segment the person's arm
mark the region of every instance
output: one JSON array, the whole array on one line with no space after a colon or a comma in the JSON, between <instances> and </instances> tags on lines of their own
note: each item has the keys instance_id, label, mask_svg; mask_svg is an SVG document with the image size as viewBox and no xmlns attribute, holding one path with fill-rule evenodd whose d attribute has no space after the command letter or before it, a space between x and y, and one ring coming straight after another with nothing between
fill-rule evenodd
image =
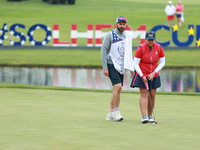
<instances>
[{"instance_id":1,"label":"person's arm","mask_svg":"<svg viewBox=\"0 0 200 150\"><path fill-rule=\"evenodd\" d=\"M153 79L157 72L158 72L164 67L165 63L165 57L161 57L163 58L159 58L160 63L159 64L155 70L151 73L150 73L148 78L150 79L148 80L153 80Z\"/></svg>"},{"instance_id":2,"label":"person's arm","mask_svg":"<svg viewBox=\"0 0 200 150\"><path fill-rule=\"evenodd\" d=\"M178 11L179 11L179 9L177 5L176 4L175 10Z\"/></svg>"},{"instance_id":3,"label":"person's arm","mask_svg":"<svg viewBox=\"0 0 200 150\"><path fill-rule=\"evenodd\" d=\"M181 11L183 11L184 10L184 6L182 4Z\"/></svg>"},{"instance_id":4,"label":"person's arm","mask_svg":"<svg viewBox=\"0 0 200 150\"><path fill-rule=\"evenodd\" d=\"M176 12L176 10L174 4L172 7L173 7L173 16Z\"/></svg>"},{"instance_id":5,"label":"person's arm","mask_svg":"<svg viewBox=\"0 0 200 150\"><path fill-rule=\"evenodd\" d=\"M140 67L139 66L140 60L141 62L142 54L142 48L143 47L139 46L136 51L135 54L133 62L134 66L135 69L137 73L138 73L140 77L144 75L143 74Z\"/></svg>"},{"instance_id":6,"label":"person's arm","mask_svg":"<svg viewBox=\"0 0 200 150\"><path fill-rule=\"evenodd\" d=\"M111 45L111 32L109 32L105 35L101 48L101 57L103 70L108 69L107 66L107 58L106 58Z\"/></svg>"},{"instance_id":7,"label":"person's arm","mask_svg":"<svg viewBox=\"0 0 200 150\"><path fill-rule=\"evenodd\" d=\"M147 81L146 77L144 76L142 72L140 66L139 68L139 64L141 60L140 58L134 57L134 61L135 69L144 83L144 85Z\"/></svg>"},{"instance_id":8,"label":"person's arm","mask_svg":"<svg viewBox=\"0 0 200 150\"><path fill-rule=\"evenodd\" d=\"M141 58L134 57L134 63L135 69L141 78L143 75L143 74L139 65L139 64L141 60Z\"/></svg>"},{"instance_id":9,"label":"person's arm","mask_svg":"<svg viewBox=\"0 0 200 150\"><path fill-rule=\"evenodd\" d=\"M165 13L168 14L167 7L166 5L165 9Z\"/></svg>"},{"instance_id":10,"label":"person's arm","mask_svg":"<svg viewBox=\"0 0 200 150\"><path fill-rule=\"evenodd\" d=\"M165 65L165 55L164 50L162 46L160 46L159 58L159 62L160 62L156 69L153 71L156 73L160 71Z\"/></svg>"},{"instance_id":11,"label":"person's arm","mask_svg":"<svg viewBox=\"0 0 200 150\"><path fill-rule=\"evenodd\" d=\"M165 57L161 57L163 58L159 58L159 62L160 62L156 69L153 71L156 73L160 71L165 65Z\"/></svg>"}]
</instances>

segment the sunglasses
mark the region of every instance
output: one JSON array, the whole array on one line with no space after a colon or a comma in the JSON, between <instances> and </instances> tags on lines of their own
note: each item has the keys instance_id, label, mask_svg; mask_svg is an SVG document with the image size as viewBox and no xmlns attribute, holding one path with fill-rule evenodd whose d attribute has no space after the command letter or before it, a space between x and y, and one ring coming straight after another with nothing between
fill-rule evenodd
<instances>
[{"instance_id":1,"label":"sunglasses","mask_svg":"<svg viewBox=\"0 0 200 150\"><path fill-rule=\"evenodd\" d=\"M155 32L153 31L147 31L146 34L155 34Z\"/></svg>"},{"instance_id":2,"label":"sunglasses","mask_svg":"<svg viewBox=\"0 0 200 150\"><path fill-rule=\"evenodd\" d=\"M117 19L120 21L126 21L128 19L124 18L121 17Z\"/></svg>"}]
</instances>

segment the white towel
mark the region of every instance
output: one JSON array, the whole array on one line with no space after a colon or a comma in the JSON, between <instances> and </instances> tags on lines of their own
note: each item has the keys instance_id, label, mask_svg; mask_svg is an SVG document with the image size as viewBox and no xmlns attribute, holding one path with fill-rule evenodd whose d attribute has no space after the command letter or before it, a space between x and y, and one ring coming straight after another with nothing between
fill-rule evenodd
<instances>
[{"instance_id":1,"label":"white towel","mask_svg":"<svg viewBox=\"0 0 200 150\"><path fill-rule=\"evenodd\" d=\"M132 52L132 31L126 31L126 46L125 50L124 63L124 69L131 71L134 71L134 66Z\"/></svg>"},{"instance_id":2,"label":"white towel","mask_svg":"<svg viewBox=\"0 0 200 150\"><path fill-rule=\"evenodd\" d=\"M184 21L184 13L182 11L181 20L183 23Z\"/></svg>"}]
</instances>

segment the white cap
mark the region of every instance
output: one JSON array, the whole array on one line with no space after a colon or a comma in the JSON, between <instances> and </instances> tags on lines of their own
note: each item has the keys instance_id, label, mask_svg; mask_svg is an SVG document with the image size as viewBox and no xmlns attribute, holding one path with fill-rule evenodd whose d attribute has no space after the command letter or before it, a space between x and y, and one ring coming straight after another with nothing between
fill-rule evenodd
<instances>
[{"instance_id":1,"label":"white cap","mask_svg":"<svg viewBox=\"0 0 200 150\"><path fill-rule=\"evenodd\" d=\"M172 1L168 1L169 4L172 4Z\"/></svg>"}]
</instances>

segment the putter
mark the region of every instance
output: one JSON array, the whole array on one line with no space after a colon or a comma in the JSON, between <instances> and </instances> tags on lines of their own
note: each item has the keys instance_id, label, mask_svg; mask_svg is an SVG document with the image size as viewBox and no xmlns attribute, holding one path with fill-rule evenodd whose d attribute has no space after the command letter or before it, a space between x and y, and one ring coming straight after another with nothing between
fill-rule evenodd
<instances>
[{"instance_id":1,"label":"putter","mask_svg":"<svg viewBox=\"0 0 200 150\"><path fill-rule=\"evenodd\" d=\"M145 84L146 84L146 88L148 92L149 99L151 107L153 114L154 122L152 122L153 125L158 123L155 121L155 117L153 108L151 99L149 89L147 81Z\"/></svg>"}]
</instances>

